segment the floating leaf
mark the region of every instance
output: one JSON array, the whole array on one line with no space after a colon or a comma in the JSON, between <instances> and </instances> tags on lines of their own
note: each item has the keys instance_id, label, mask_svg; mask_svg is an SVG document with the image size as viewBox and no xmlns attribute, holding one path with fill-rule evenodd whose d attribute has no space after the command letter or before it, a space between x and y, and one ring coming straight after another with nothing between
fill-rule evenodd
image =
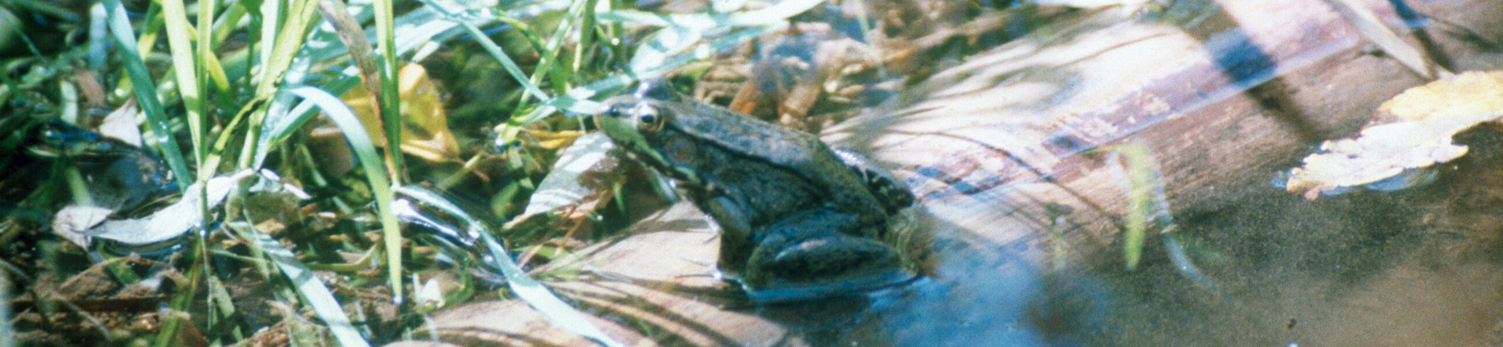
<instances>
[{"instance_id":1,"label":"floating leaf","mask_svg":"<svg viewBox=\"0 0 1503 347\"><path fill-rule=\"evenodd\" d=\"M1503 71L1468 72L1407 90L1382 105L1377 112L1378 119L1396 119L1400 121L1365 128L1357 138L1327 141L1321 145L1320 152L1305 158L1303 166L1291 170L1286 189L1313 201L1322 194L1332 195L1354 187L1380 187L1386 190L1396 190L1423 182L1429 173L1420 169L1457 158L1466 153L1467 147L1453 143L1452 138L1455 134L1484 122L1496 121L1503 113Z\"/></svg>"},{"instance_id":2,"label":"floating leaf","mask_svg":"<svg viewBox=\"0 0 1503 347\"><path fill-rule=\"evenodd\" d=\"M1489 72L1467 72L1446 80L1434 82L1407 90L1381 105L1378 110L1378 117L1402 120L1461 119L1483 118L1490 120L1499 117L1503 111L1503 84L1503 70Z\"/></svg>"}]
</instances>

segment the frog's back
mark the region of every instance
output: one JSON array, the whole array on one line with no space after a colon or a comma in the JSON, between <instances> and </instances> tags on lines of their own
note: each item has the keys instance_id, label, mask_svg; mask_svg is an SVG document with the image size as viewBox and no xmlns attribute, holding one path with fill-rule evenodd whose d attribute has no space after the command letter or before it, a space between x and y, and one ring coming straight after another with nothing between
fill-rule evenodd
<instances>
[{"instance_id":1,"label":"frog's back","mask_svg":"<svg viewBox=\"0 0 1503 347\"><path fill-rule=\"evenodd\" d=\"M877 201L867 185L837 156L833 150L814 135L786 128L717 106L700 103L672 103L661 107L671 107L679 130L709 141L718 147L741 156L759 159L770 165L793 171L810 180L814 187L820 187L825 199L836 200L843 206L858 206L862 209L886 210Z\"/></svg>"},{"instance_id":2,"label":"frog's back","mask_svg":"<svg viewBox=\"0 0 1503 347\"><path fill-rule=\"evenodd\" d=\"M675 122L684 132L709 141L723 148L753 158L763 158L775 165L793 167L809 165L820 159L815 156L821 150L805 150L819 148L828 153L826 146L813 135L772 124L719 106L701 103L676 103L662 106L672 108L675 115Z\"/></svg>"}]
</instances>

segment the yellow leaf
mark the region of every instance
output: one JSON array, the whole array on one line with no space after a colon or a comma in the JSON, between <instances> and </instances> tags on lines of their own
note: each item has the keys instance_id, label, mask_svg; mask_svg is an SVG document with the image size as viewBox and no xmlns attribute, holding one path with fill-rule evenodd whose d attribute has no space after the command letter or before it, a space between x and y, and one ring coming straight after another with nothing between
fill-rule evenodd
<instances>
[{"instance_id":1,"label":"yellow leaf","mask_svg":"<svg viewBox=\"0 0 1503 347\"><path fill-rule=\"evenodd\" d=\"M458 161L459 151L456 138L448 126L446 113L441 97L441 92L433 81L429 79L424 68L417 63L408 63L400 69L398 79L401 100L402 140L400 147L402 152L433 162ZM386 141L365 86L360 84L345 93L342 98L355 112L361 119L367 131L378 146L384 146Z\"/></svg>"}]
</instances>

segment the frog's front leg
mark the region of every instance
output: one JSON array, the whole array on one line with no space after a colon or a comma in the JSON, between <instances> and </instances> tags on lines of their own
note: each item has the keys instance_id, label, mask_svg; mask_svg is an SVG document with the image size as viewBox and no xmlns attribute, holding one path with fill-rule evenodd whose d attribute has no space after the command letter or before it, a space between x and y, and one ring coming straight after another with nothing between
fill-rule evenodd
<instances>
[{"instance_id":1,"label":"frog's front leg","mask_svg":"<svg viewBox=\"0 0 1503 347\"><path fill-rule=\"evenodd\" d=\"M707 199L705 204L699 206L703 211L711 216L719 230L720 237L719 256L717 265L721 276L732 281L741 282L745 271L747 262L757 241L753 233L747 216L742 210L740 206L727 197L722 196Z\"/></svg>"},{"instance_id":2,"label":"frog's front leg","mask_svg":"<svg viewBox=\"0 0 1503 347\"><path fill-rule=\"evenodd\" d=\"M742 281L743 288L754 300L765 301L792 300L867 290L897 284L912 278L916 275L905 267L902 257L895 249L874 239L855 236L869 233L862 232L854 215L825 208L817 208L790 217L768 227L750 255Z\"/></svg>"}]
</instances>

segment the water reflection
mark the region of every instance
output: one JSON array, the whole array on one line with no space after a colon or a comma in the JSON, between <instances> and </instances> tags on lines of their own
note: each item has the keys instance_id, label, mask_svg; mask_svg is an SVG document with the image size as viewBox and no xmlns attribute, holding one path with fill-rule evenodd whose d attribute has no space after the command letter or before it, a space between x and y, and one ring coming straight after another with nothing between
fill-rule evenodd
<instances>
[{"instance_id":1,"label":"water reflection","mask_svg":"<svg viewBox=\"0 0 1503 347\"><path fill-rule=\"evenodd\" d=\"M848 302L842 319L810 325L782 318L779 322L800 327L807 342L818 345L906 346L910 345L1105 346L1181 345L1222 346L1479 345L1503 341L1496 327L1503 315L1503 236L1496 232L1503 227L1503 178L1495 174L1503 165L1500 136L1486 129L1461 136L1474 142L1474 157L1452 164L1435 185L1394 193L1365 192L1311 201L1268 187L1216 207L1178 209L1187 254L1220 284L1217 288L1198 285L1175 268L1164 243L1151 241L1140 270L1129 272L1122 267L1120 249L1112 245L1071 244L1077 255L1061 270L1050 270L1043 252L1044 239L1024 237L1006 244L966 236L970 231L940 222L943 232L936 240L936 275L907 286L874 293L864 301Z\"/></svg>"}]
</instances>

